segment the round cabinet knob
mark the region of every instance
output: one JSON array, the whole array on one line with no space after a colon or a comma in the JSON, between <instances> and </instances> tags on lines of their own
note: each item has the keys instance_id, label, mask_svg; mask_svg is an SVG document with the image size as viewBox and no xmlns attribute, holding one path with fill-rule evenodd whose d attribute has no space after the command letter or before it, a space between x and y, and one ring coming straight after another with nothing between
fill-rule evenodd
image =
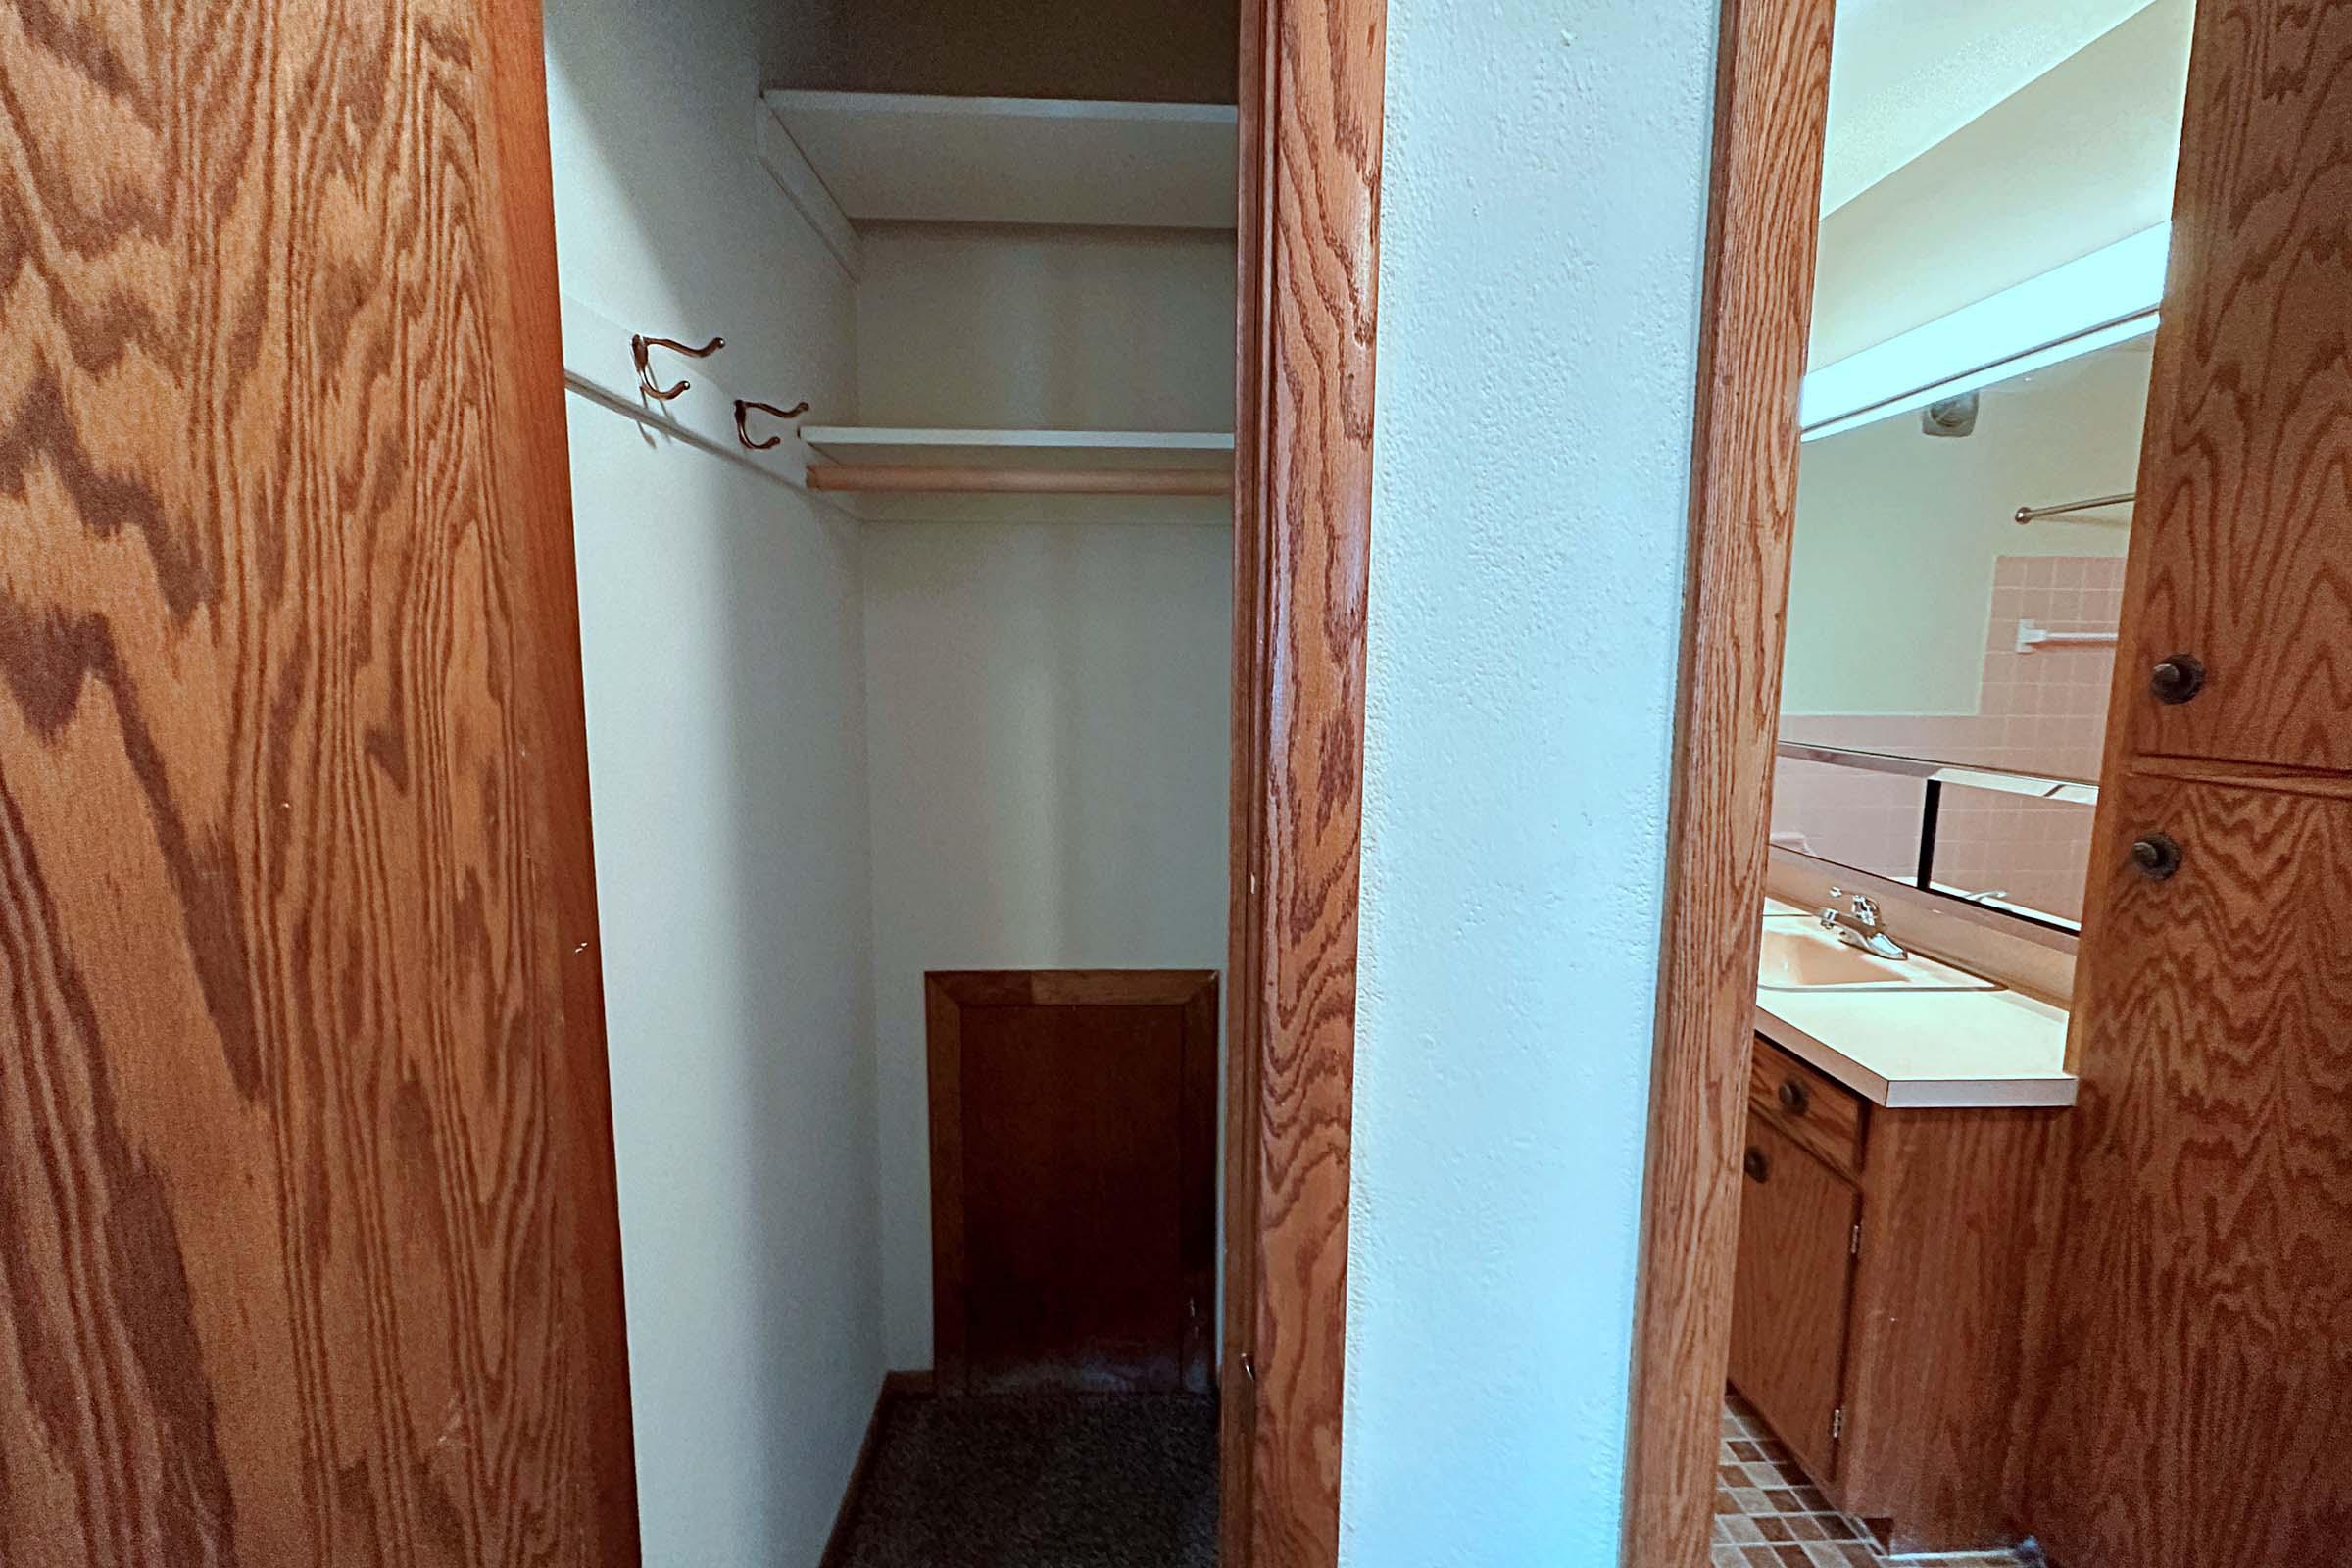
<instances>
[{"instance_id":1,"label":"round cabinet knob","mask_svg":"<svg viewBox=\"0 0 2352 1568\"><path fill-rule=\"evenodd\" d=\"M1767 1181L1769 1176L1769 1159L1759 1148L1751 1147L1746 1150L1742 1167L1747 1177L1760 1183Z\"/></svg>"},{"instance_id":2,"label":"round cabinet knob","mask_svg":"<svg viewBox=\"0 0 2352 1568\"><path fill-rule=\"evenodd\" d=\"M2167 880L2180 869L2183 854L2180 845L2169 836L2160 832L2152 832L2137 839L2130 849L2134 867L2149 880Z\"/></svg>"},{"instance_id":3,"label":"round cabinet knob","mask_svg":"<svg viewBox=\"0 0 2352 1568\"><path fill-rule=\"evenodd\" d=\"M2156 664L2150 675L2150 690L2159 702L2169 705L2184 704L2198 695L2205 683L2206 673L2201 662L2191 654L2176 654Z\"/></svg>"},{"instance_id":4,"label":"round cabinet knob","mask_svg":"<svg viewBox=\"0 0 2352 1568\"><path fill-rule=\"evenodd\" d=\"M1804 1084L1795 1078L1784 1080L1778 1091L1778 1098L1782 1105L1792 1114L1803 1115L1809 1106L1809 1093Z\"/></svg>"}]
</instances>

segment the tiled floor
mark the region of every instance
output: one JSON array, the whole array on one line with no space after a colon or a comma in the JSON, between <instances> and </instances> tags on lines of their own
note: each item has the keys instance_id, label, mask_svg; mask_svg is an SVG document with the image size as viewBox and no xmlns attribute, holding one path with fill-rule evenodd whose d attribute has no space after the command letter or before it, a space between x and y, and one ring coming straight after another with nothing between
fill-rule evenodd
<instances>
[{"instance_id":1,"label":"tiled floor","mask_svg":"<svg viewBox=\"0 0 2352 1568\"><path fill-rule=\"evenodd\" d=\"M2011 1552L1886 1558L1863 1525L1844 1516L1811 1484L1788 1451L1772 1437L1763 1423L1737 1396L1727 1398L1719 1453L1719 1478L1713 1529L1712 1568L1876 1568L1890 1561L1911 1568L2023 1568L2027 1560Z\"/></svg>"}]
</instances>

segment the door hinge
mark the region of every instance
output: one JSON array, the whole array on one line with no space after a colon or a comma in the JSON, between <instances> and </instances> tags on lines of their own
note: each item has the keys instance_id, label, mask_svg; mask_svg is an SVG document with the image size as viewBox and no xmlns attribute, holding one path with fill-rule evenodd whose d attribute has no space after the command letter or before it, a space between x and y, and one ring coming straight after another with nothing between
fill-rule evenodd
<instances>
[{"instance_id":1,"label":"door hinge","mask_svg":"<svg viewBox=\"0 0 2352 1568\"><path fill-rule=\"evenodd\" d=\"M1844 1420L1844 1413L1841 1405L1834 1410L1831 1435L1834 1441L1841 1439Z\"/></svg>"},{"instance_id":2,"label":"door hinge","mask_svg":"<svg viewBox=\"0 0 2352 1568\"><path fill-rule=\"evenodd\" d=\"M1851 1228L1849 1246L1849 1255L1858 1257L1862 1240L1862 1225L1857 1220Z\"/></svg>"}]
</instances>

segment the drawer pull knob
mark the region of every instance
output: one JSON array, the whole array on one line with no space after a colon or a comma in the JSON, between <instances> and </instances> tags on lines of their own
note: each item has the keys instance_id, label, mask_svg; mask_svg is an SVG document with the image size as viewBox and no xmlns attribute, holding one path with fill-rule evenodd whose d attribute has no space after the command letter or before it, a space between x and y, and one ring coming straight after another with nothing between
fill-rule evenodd
<instances>
[{"instance_id":1,"label":"drawer pull knob","mask_svg":"<svg viewBox=\"0 0 2352 1568\"><path fill-rule=\"evenodd\" d=\"M2151 672L2150 690L2159 702L2170 705L2185 704L2197 696L2205 684L2206 672L2200 661L2190 654L2176 654L2157 663Z\"/></svg>"},{"instance_id":2,"label":"drawer pull knob","mask_svg":"<svg viewBox=\"0 0 2352 1568\"><path fill-rule=\"evenodd\" d=\"M1743 1168L1747 1177L1759 1183L1769 1181L1769 1161L1762 1150L1750 1146L1745 1152Z\"/></svg>"},{"instance_id":3,"label":"drawer pull knob","mask_svg":"<svg viewBox=\"0 0 2352 1568\"><path fill-rule=\"evenodd\" d=\"M1809 1093L1805 1085L1798 1079L1788 1078L1780 1085L1778 1095L1779 1102L1792 1115L1804 1115L1809 1107Z\"/></svg>"},{"instance_id":4,"label":"drawer pull knob","mask_svg":"<svg viewBox=\"0 0 2352 1568\"><path fill-rule=\"evenodd\" d=\"M2169 836L2160 832L2152 832L2137 839L2131 848L2131 856L2135 868L2148 879L2158 881L2169 879L2180 869L2183 855L2179 844Z\"/></svg>"}]
</instances>

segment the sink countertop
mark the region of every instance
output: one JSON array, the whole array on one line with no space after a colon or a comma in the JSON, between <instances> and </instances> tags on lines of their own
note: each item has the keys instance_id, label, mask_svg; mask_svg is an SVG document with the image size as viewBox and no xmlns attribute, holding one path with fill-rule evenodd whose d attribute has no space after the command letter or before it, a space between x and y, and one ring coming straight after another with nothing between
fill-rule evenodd
<instances>
[{"instance_id":1,"label":"sink countertop","mask_svg":"<svg viewBox=\"0 0 2352 1568\"><path fill-rule=\"evenodd\" d=\"M1879 1105L1897 1107L2068 1106L2075 1102L2079 1081L2063 1067L2069 1014L2064 1009L2005 988L1960 991L1936 990L1759 989L1755 1013L1756 1031ZM1811 920L1808 912L1776 900L1766 900L1765 918Z\"/></svg>"}]
</instances>

